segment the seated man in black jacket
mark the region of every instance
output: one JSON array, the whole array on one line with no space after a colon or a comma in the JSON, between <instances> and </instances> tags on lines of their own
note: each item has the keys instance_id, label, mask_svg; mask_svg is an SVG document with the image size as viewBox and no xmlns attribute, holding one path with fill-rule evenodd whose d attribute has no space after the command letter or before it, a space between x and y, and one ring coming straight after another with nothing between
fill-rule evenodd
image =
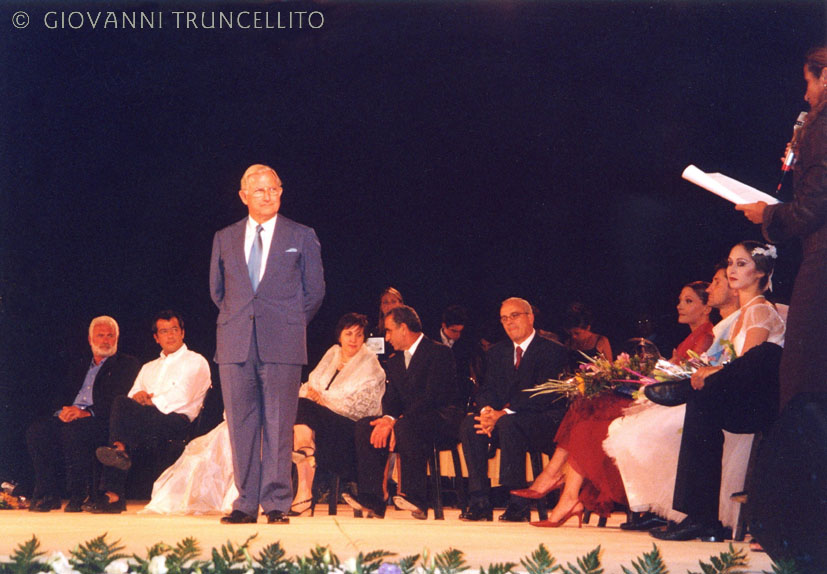
<instances>
[{"instance_id":1,"label":"seated man in black jacket","mask_svg":"<svg viewBox=\"0 0 827 574\"><path fill-rule=\"evenodd\" d=\"M111 407L115 398L128 392L139 370L139 364L136 358L117 352L119 329L117 322L107 315L94 318L90 324L88 339L92 353L79 361L66 381L51 415L37 419L27 430L26 438L35 473L35 487L29 511L46 512L61 507L61 488L58 484L58 468L61 461L65 472L66 486L70 499L64 510L68 512L80 512L84 500L91 491L96 447L106 443Z\"/></svg>"},{"instance_id":2,"label":"seated man in black jacket","mask_svg":"<svg viewBox=\"0 0 827 574\"><path fill-rule=\"evenodd\" d=\"M427 480L426 467L429 454L433 452L434 441L446 444L456 444L458 427L463 413L457 406L457 393L454 359L450 349L423 336L420 318L413 309L406 305L391 310L384 318L385 338L397 350L389 359L386 367L388 382L382 402L383 417L367 417L357 422L355 428L355 442L358 472L358 498L342 495L348 504L371 515L383 517L386 505L383 493L382 482L389 449L395 449L399 456L401 476L400 489L402 495L395 497L394 502L401 508L409 510L416 519L427 518Z\"/></svg>"},{"instance_id":3,"label":"seated man in black jacket","mask_svg":"<svg viewBox=\"0 0 827 574\"><path fill-rule=\"evenodd\" d=\"M488 366L477 399L480 413L467 416L461 426L460 435L469 476L469 509L459 517L468 521L492 520L493 514L489 498L490 482L487 474L489 446L499 446L501 452L499 482L509 490L523 488L526 484L525 456L531 446L551 453L553 445L548 437L554 437L556 429L565 414L566 406L562 401L554 402L555 397L549 393L531 398L531 393L523 391L558 376L565 367L567 356L564 346L539 336L534 327L534 317L531 305L527 301L515 297L503 301L500 312L500 319L509 339L493 346L487 353ZM530 509L509 506L499 519L506 521L528 521Z\"/></svg>"}]
</instances>

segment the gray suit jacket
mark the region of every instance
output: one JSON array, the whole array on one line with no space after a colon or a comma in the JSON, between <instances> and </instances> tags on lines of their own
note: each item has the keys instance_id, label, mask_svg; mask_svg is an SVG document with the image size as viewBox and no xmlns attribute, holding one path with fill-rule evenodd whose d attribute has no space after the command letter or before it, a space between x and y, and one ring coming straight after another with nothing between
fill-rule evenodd
<instances>
[{"instance_id":1,"label":"gray suit jacket","mask_svg":"<svg viewBox=\"0 0 827 574\"><path fill-rule=\"evenodd\" d=\"M325 286L319 241L313 229L279 215L271 243L264 275L255 294L250 283L244 250L246 218L217 232L214 237L211 260L210 279L211 296L219 311L217 322L217 344L215 358L216 363L244 363L248 357L253 327L255 325L259 357L266 363L307 364L306 327L321 305L325 291Z\"/></svg>"}]
</instances>

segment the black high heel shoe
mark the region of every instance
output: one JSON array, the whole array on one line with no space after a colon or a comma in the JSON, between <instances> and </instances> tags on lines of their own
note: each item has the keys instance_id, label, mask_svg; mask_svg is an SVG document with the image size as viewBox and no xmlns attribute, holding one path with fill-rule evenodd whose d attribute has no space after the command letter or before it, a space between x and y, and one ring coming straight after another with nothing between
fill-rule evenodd
<instances>
[{"instance_id":1,"label":"black high heel shoe","mask_svg":"<svg viewBox=\"0 0 827 574\"><path fill-rule=\"evenodd\" d=\"M313 517L315 513L315 497L310 498L295 502L292 504L290 509L287 513L287 516L292 517L296 517L304 515L308 511L310 512L309 516ZM309 506L300 511L293 510L294 507L301 506L309 502Z\"/></svg>"}]
</instances>

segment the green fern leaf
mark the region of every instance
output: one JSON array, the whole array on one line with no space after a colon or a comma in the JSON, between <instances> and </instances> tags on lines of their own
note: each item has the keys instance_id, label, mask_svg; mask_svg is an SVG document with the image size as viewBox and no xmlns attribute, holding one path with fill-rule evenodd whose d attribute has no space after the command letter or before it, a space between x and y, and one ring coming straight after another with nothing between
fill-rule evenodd
<instances>
[{"instance_id":1,"label":"green fern leaf","mask_svg":"<svg viewBox=\"0 0 827 574\"><path fill-rule=\"evenodd\" d=\"M414 574L416 569L416 565L420 558L420 554L416 554L403 557L397 563L401 571L401 574Z\"/></svg>"},{"instance_id":2,"label":"green fern leaf","mask_svg":"<svg viewBox=\"0 0 827 574\"><path fill-rule=\"evenodd\" d=\"M10 557L12 562L3 565L3 571L18 574L34 574L43 570L43 566L37 559L46 553L40 550L40 541L33 535L31 539L18 545Z\"/></svg>"},{"instance_id":3,"label":"green fern leaf","mask_svg":"<svg viewBox=\"0 0 827 574\"><path fill-rule=\"evenodd\" d=\"M699 561L703 574L744 574L744 571L739 569L747 566L747 557L746 552L742 549L737 549L730 543L727 551L721 553L717 556L710 556L710 563ZM698 573L688 573L692 574Z\"/></svg>"},{"instance_id":4,"label":"green fern leaf","mask_svg":"<svg viewBox=\"0 0 827 574\"><path fill-rule=\"evenodd\" d=\"M549 574L554 572L560 570L560 566L555 564L555 559L550 553L543 543L530 555L520 560L520 564L526 569L527 574Z\"/></svg>"},{"instance_id":5,"label":"green fern leaf","mask_svg":"<svg viewBox=\"0 0 827 574\"><path fill-rule=\"evenodd\" d=\"M653 544L653 552L645 553L635 561L631 562L636 571L633 572L625 567L621 566L624 574L667 574L667 570L657 546Z\"/></svg>"},{"instance_id":6,"label":"green fern leaf","mask_svg":"<svg viewBox=\"0 0 827 574\"><path fill-rule=\"evenodd\" d=\"M458 574L466 569L468 569L461 550L450 548L434 557L434 565L439 569L441 574Z\"/></svg>"},{"instance_id":7,"label":"green fern leaf","mask_svg":"<svg viewBox=\"0 0 827 574\"><path fill-rule=\"evenodd\" d=\"M498 563L490 564L487 571L484 567L480 567L480 574L507 574L512 573L514 568L518 564L511 562L504 563Z\"/></svg>"},{"instance_id":8,"label":"green fern leaf","mask_svg":"<svg viewBox=\"0 0 827 574\"><path fill-rule=\"evenodd\" d=\"M598 546L586 555L577 559L578 567L568 563L566 567L562 567L563 574L603 574L603 570L601 566L599 555L601 548Z\"/></svg>"},{"instance_id":9,"label":"green fern leaf","mask_svg":"<svg viewBox=\"0 0 827 574\"><path fill-rule=\"evenodd\" d=\"M76 570L82 574L97 574L102 573L110 562L128 557L119 551L124 550L124 546L118 546L119 540L112 543L106 542L106 532L104 534L80 545L70 552L70 563Z\"/></svg>"}]
</instances>

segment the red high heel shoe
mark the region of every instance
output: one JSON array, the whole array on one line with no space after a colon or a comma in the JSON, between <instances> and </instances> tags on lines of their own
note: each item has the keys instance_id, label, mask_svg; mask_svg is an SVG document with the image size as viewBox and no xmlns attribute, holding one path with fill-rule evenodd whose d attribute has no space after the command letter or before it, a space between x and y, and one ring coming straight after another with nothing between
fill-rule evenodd
<instances>
[{"instance_id":1,"label":"red high heel shoe","mask_svg":"<svg viewBox=\"0 0 827 574\"><path fill-rule=\"evenodd\" d=\"M547 520L536 522L530 522L531 526L554 528L559 527L566 523L571 517L576 516L578 520L578 528L582 528L582 518L584 510L579 500L559 521L553 521ZM580 510L574 510L579 506L580 506Z\"/></svg>"},{"instance_id":2,"label":"red high heel shoe","mask_svg":"<svg viewBox=\"0 0 827 574\"><path fill-rule=\"evenodd\" d=\"M562 487L565 481L565 475L562 473L552 485L543 491L539 491L532 488L531 487L517 490L511 490L510 494L520 498L530 499L534 500L541 499L548 495L551 492Z\"/></svg>"}]
</instances>

